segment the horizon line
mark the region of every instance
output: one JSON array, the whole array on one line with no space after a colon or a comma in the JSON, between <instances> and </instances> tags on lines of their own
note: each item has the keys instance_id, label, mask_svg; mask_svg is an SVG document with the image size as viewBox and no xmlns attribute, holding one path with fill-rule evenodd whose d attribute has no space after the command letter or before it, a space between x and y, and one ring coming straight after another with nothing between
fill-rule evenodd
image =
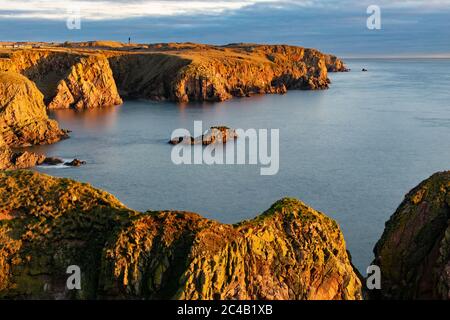
<instances>
[{"instance_id":1,"label":"horizon line","mask_svg":"<svg viewBox=\"0 0 450 320\"><path fill-rule=\"evenodd\" d=\"M334 55L342 59L450 59L450 53L414 53L392 54L387 53L375 54L347 54L331 53L321 49L315 48L310 48L311 49L315 49L327 54ZM201 44L215 46L224 46L232 44L244 44L267 45L281 45L296 46L305 48L309 48L301 45L284 43L280 43L262 42L258 43L254 42L232 42L224 44L195 42L189 41L170 41L168 42L140 43L130 43L133 45L147 45L171 43L184 43ZM15 41L7 40L0 40L0 45L19 43L25 44L26 43L31 44L35 43L48 44L63 44L67 41L55 40L57 41L35 41L19 40ZM90 40L68 41L70 43L74 43L103 42L101 41L110 42L117 42L126 45L128 43L117 40L95 39L97 40Z\"/></svg>"}]
</instances>

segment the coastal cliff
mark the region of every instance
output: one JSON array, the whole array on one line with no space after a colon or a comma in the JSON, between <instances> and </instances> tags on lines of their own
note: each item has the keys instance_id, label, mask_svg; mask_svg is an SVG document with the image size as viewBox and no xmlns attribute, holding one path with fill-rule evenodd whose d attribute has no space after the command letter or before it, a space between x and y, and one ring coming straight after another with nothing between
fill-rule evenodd
<instances>
[{"instance_id":1,"label":"coastal cliff","mask_svg":"<svg viewBox=\"0 0 450 320\"><path fill-rule=\"evenodd\" d=\"M312 90L329 88L328 71L346 71L344 64L336 57L323 54L316 50L284 45L265 45L239 44L223 46L214 46L190 44L162 44L151 46L152 54L134 54L122 53L109 58L113 73L122 96L126 97L170 100L179 102L200 101L222 101L235 97L249 96L254 94L275 93L283 93L291 89L299 89Z\"/></svg>"},{"instance_id":2,"label":"coastal cliff","mask_svg":"<svg viewBox=\"0 0 450 320\"><path fill-rule=\"evenodd\" d=\"M329 86L328 72L346 71L343 62L334 56L323 54L314 49L282 45L234 44L223 46L216 46L188 43L172 43L148 45L136 47L113 42L66 43L62 45L39 44L38 48L14 49L0 49L0 139L2 143L0 169L22 168L38 164L42 156L28 152L13 152L9 148L55 143L68 135L58 127L57 122L49 119L45 109L87 109L118 105L122 103L122 98L140 98L181 102L198 101L218 101L264 93L284 93L290 89L325 89Z\"/></svg>"},{"instance_id":3,"label":"coastal cliff","mask_svg":"<svg viewBox=\"0 0 450 320\"><path fill-rule=\"evenodd\" d=\"M180 102L199 101L218 101L264 93L284 93L289 89L325 89L329 86L328 71L346 71L343 62L334 56L323 54L316 50L284 45L233 44L224 46L216 46L188 43L172 43L148 45L136 47L113 42L66 43L62 45L39 44L38 48L0 50L0 139L4 146L0 146L0 169L17 169L38 164L42 156L28 152L13 152L9 148L22 147L54 143L67 136L54 120L49 119L45 109L89 109L123 104L122 98L139 98Z\"/></svg>"},{"instance_id":4,"label":"coastal cliff","mask_svg":"<svg viewBox=\"0 0 450 320\"><path fill-rule=\"evenodd\" d=\"M450 299L450 171L435 174L421 183L407 194L404 200L386 224L385 230L381 238L376 245L374 250L375 256L374 264L380 266L381 270L382 289L372 298L393 299Z\"/></svg>"},{"instance_id":5,"label":"coastal cliff","mask_svg":"<svg viewBox=\"0 0 450 320\"><path fill-rule=\"evenodd\" d=\"M12 72L0 72L0 134L5 144L11 147L20 147L43 144L49 144L58 141L66 135L59 127L57 122L48 118L43 100L43 96L34 83L22 75Z\"/></svg>"},{"instance_id":6,"label":"coastal cliff","mask_svg":"<svg viewBox=\"0 0 450 320\"><path fill-rule=\"evenodd\" d=\"M66 132L60 129L57 122L48 118L42 95L34 83L25 77L17 73L9 71L5 72L0 72L0 170L7 169L14 169L31 167L43 161L46 157L30 152L14 152L10 148L25 147L34 145L49 144L54 143L67 136Z\"/></svg>"},{"instance_id":7,"label":"coastal cliff","mask_svg":"<svg viewBox=\"0 0 450 320\"><path fill-rule=\"evenodd\" d=\"M9 62L4 61L3 69L8 69L23 74L29 79L35 82L40 91L44 94L45 101L49 109L73 108L78 109L85 109L116 105L123 103L117 90L108 61L104 55L95 52L87 54L80 52L40 50L21 50L12 52L9 56Z\"/></svg>"},{"instance_id":8,"label":"coastal cliff","mask_svg":"<svg viewBox=\"0 0 450 320\"><path fill-rule=\"evenodd\" d=\"M111 195L84 184L67 179L59 179L36 173L21 171L0 173L0 297L20 299L38 298L53 299L159 299L163 298L194 299L361 299L361 283L351 264L342 234L335 221L294 199L282 199L257 218L234 225L227 225L203 218L193 213L166 211L139 213L127 208ZM69 265L78 265L82 272L82 290L67 291L66 286L66 270Z\"/></svg>"},{"instance_id":9,"label":"coastal cliff","mask_svg":"<svg viewBox=\"0 0 450 320\"><path fill-rule=\"evenodd\" d=\"M222 101L235 97L240 97L268 93L284 93L290 89L299 89L312 90L329 88L328 72L347 71L342 61L334 56L324 54L314 49L282 45L233 44L224 46L217 46L187 43L173 43L148 45L137 48L115 45L108 47L108 42L100 42L96 48L94 43L69 43L56 47L7 51L0 55L0 69L21 73L33 81L44 95L48 109L67 108L85 109L122 104L122 98L140 98L181 102L196 101Z\"/></svg>"}]
</instances>

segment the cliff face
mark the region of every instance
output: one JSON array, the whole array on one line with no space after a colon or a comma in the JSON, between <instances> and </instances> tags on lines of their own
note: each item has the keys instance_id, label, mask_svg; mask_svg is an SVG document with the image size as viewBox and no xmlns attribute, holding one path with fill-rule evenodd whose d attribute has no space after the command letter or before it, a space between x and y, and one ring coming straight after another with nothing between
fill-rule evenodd
<instances>
[{"instance_id":1,"label":"cliff face","mask_svg":"<svg viewBox=\"0 0 450 320\"><path fill-rule=\"evenodd\" d=\"M132 224L113 237L105 251L105 275L100 278L107 294L113 288L113 292L120 292L119 297L133 297L194 299L360 299L360 283L350 264L341 231L335 222L296 200L285 199L276 203L266 212L257 218L234 226L225 225L202 218L197 215L169 212L148 213L134 220ZM115 282L107 281L113 273Z\"/></svg>"},{"instance_id":2,"label":"cliff face","mask_svg":"<svg viewBox=\"0 0 450 320\"><path fill-rule=\"evenodd\" d=\"M265 93L284 93L290 89L323 89L329 86L328 71L337 72L346 70L343 62L334 56L323 54L316 50L284 45L237 44L224 46L213 46L188 43L147 45L136 48L124 45L105 46L108 42L98 46L94 43L79 43L57 48L20 50L0 54L0 69L22 73L35 83L44 95L47 106L51 109L72 107L78 109L117 105L123 103L116 88L118 87L122 97L168 100L179 102L198 101L221 101L234 97L240 97Z\"/></svg>"},{"instance_id":3,"label":"cliff face","mask_svg":"<svg viewBox=\"0 0 450 320\"><path fill-rule=\"evenodd\" d=\"M5 146L18 147L53 143L67 136L58 126L56 122L48 119L43 101L49 109L73 108L78 109L96 108L122 104L120 94L129 98L142 98L182 102L195 101L222 101L235 96L240 97L266 93L284 93L289 89L323 89L329 86L328 71L345 71L344 63L335 57L323 54L316 50L290 46L274 45L237 44L224 46L212 46L187 43L179 44L160 44L135 47L107 42L92 42L88 43L69 44L65 47L49 47L42 49L0 50L0 139ZM39 160L37 155L29 153L17 154L3 147L0 168L22 168L24 164Z\"/></svg>"},{"instance_id":4,"label":"cliff face","mask_svg":"<svg viewBox=\"0 0 450 320\"><path fill-rule=\"evenodd\" d=\"M384 233L374 249L375 257L374 264L379 265L382 272L382 283L381 298L388 299L450 299L450 171L435 174L408 193L400 206L387 223Z\"/></svg>"},{"instance_id":5,"label":"cliff face","mask_svg":"<svg viewBox=\"0 0 450 320\"><path fill-rule=\"evenodd\" d=\"M169 44L152 48L159 53L134 55L122 54L111 57L110 61L115 79L122 94L134 97L158 99L166 99L179 102L198 101L222 101L233 97L240 97L265 93L284 93L289 89L323 89L328 87L329 81L327 71L342 71L346 70L342 62L336 57L325 55L316 50L290 46L238 45L230 45L221 47L187 44L173 45Z\"/></svg>"},{"instance_id":6,"label":"cliff face","mask_svg":"<svg viewBox=\"0 0 450 320\"><path fill-rule=\"evenodd\" d=\"M281 200L256 219L233 226L221 224L192 213L166 211L139 213L126 208L112 196L86 185L66 179L58 179L35 173L19 172L0 173L0 298L46 298L55 299L134 298L157 299L163 298L194 299L361 299L361 284L350 263L341 231L334 221L296 200L288 199ZM70 265L79 265L82 271L82 290L67 291L65 269Z\"/></svg>"},{"instance_id":7,"label":"cliff face","mask_svg":"<svg viewBox=\"0 0 450 320\"><path fill-rule=\"evenodd\" d=\"M23 74L36 83L40 91L44 94L46 103L49 109L69 108L72 107L78 109L94 108L121 104L122 101L118 93L109 63L104 55L95 53L86 54L74 52L54 52L42 50L25 50L15 52L10 55L10 64L9 68Z\"/></svg>"},{"instance_id":8,"label":"cliff face","mask_svg":"<svg viewBox=\"0 0 450 320\"><path fill-rule=\"evenodd\" d=\"M118 93L114 79L107 59L101 55L81 58L79 62L72 66L67 76L63 79L59 81L56 90L56 94L48 106L49 109L67 108L72 107L79 109L85 109L119 105L123 102Z\"/></svg>"},{"instance_id":9,"label":"cliff face","mask_svg":"<svg viewBox=\"0 0 450 320\"><path fill-rule=\"evenodd\" d=\"M54 143L67 135L58 127L57 122L48 118L43 100L43 96L34 83L29 80L25 77L15 72L0 72L0 134L2 142L11 147L18 147Z\"/></svg>"},{"instance_id":10,"label":"cliff face","mask_svg":"<svg viewBox=\"0 0 450 320\"><path fill-rule=\"evenodd\" d=\"M144 98L156 100L168 99L175 100L176 98L172 89L172 83L180 70L190 64L190 60L171 55L156 53L154 54L123 54L110 57L109 60L120 95L125 98Z\"/></svg>"}]
</instances>

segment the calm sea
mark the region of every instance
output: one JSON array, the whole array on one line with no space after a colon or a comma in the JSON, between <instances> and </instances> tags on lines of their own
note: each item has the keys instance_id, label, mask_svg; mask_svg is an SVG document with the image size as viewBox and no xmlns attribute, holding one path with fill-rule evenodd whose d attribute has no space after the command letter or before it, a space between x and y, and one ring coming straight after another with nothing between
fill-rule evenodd
<instances>
[{"instance_id":1,"label":"calm sea","mask_svg":"<svg viewBox=\"0 0 450 320\"><path fill-rule=\"evenodd\" d=\"M49 155L87 160L88 165L78 168L38 168L37 170L53 175L73 178L106 190L117 196L126 205L137 210L160 209L177 209L197 212L207 217L227 223L233 223L253 217L268 208L275 201L285 196L296 197L337 220L341 226L356 265L362 272L373 258L372 249L382 232L385 222L401 202L405 193L432 173L450 168L450 60L347 60L353 72L331 74L332 84L328 91L292 91L285 95L270 95L231 100L226 102L182 105L144 101L129 101L119 107L81 112L67 110L51 113L64 128L72 130L71 139L53 145L37 148ZM175 128L186 128L193 131L193 120L203 120L204 126L225 125L235 128L280 129L280 170L276 176L260 176L259 166L240 166L174 165L171 160L171 147L167 142ZM370 72L360 72L364 66Z\"/></svg>"}]
</instances>

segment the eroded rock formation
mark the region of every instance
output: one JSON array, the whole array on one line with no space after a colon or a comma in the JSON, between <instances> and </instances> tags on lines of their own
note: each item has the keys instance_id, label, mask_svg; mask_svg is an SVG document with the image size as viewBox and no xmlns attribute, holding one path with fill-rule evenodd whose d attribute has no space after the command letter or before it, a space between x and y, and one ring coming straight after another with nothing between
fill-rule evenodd
<instances>
[{"instance_id":1,"label":"eroded rock formation","mask_svg":"<svg viewBox=\"0 0 450 320\"><path fill-rule=\"evenodd\" d=\"M57 47L17 50L0 54L0 69L22 73L35 83L44 95L49 109L74 107L78 109L99 107L122 104L121 98L141 98L182 102L195 101L221 101L234 97L240 97L266 93L284 93L290 89L323 89L329 86L328 72L346 71L343 62L334 56L324 54L314 49L283 45L234 44L223 46L215 46L187 43L175 43L133 46L107 42L92 42L88 43L74 43Z\"/></svg>"},{"instance_id":2,"label":"eroded rock formation","mask_svg":"<svg viewBox=\"0 0 450 320\"><path fill-rule=\"evenodd\" d=\"M229 128L225 126L216 126L212 127L202 135L198 137L187 136L179 137L172 138L169 142L170 144L175 145L182 143L183 144L193 145L197 144L208 145L216 143L221 143L225 144L229 141L237 139L238 137L236 130Z\"/></svg>"},{"instance_id":3,"label":"eroded rock formation","mask_svg":"<svg viewBox=\"0 0 450 320\"><path fill-rule=\"evenodd\" d=\"M376 259L373 263L381 267L382 274L382 291L374 298L393 299L450 299L450 171L435 174L408 193L402 203L386 224L385 230L374 250Z\"/></svg>"},{"instance_id":4,"label":"eroded rock formation","mask_svg":"<svg viewBox=\"0 0 450 320\"><path fill-rule=\"evenodd\" d=\"M225 46L213 46L189 43L144 45L125 45L113 42L93 42L85 43L67 43L61 46L39 43L36 49L0 50L0 137L7 147L20 147L53 143L68 135L60 129L55 121L48 119L43 101L49 109L71 108L80 109L96 108L121 104L122 100L118 91L119 86L121 96L131 98L142 98L182 102L195 101L222 101L235 96L240 97L264 93L284 93L289 89L321 89L329 87L328 71L346 71L345 67L341 60L333 56L322 54L318 50L282 45L233 44ZM5 165L0 168L12 168L16 166L14 160L7 165L5 160L19 158L17 154L5 148L2 152ZM24 153L20 159L28 156L24 163L33 163L34 153ZM216 136L210 135L211 144Z\"/></svg>"},{"instance_id":5,"label":"eroded rock formation","mask_svg":"<svg viewBox=\"0 0 450 320\"><path fill-rule=\"evenodd\" d=\"M242 97L254 94L271 93L284 93L290 89L321 89L328 88L329 82L327 71L347 71L342 61L333 56L323 54L316 50L284 45L266 45L238 44L223 46L212 46L191 44L165 44L150 46L149 50L154 53L127 54L123 52L111 56L110 61L117 84L122 95L135 98L166 99L179 102L198 101L222 101L234 97Z\"/></svg>"},{"instance_id":6,"label":"eroded rock formation","mask_svg":"<svg viewBox=\"0 0 450 320\"><path fill-rule=\"evenodd\" d=\"M32 172L14 171L0 174L0 298L37 298L66 299L70 298L145 299L175 298L180 299L361 299L361 284L351 265L342 234L336 222L294 199L282 199L257 218L232 226L205 219L194 213L166 211L139 213L126 208L112 196L87 185L67 179L59 179ZM66 291L66 270L69 265L78 265L82 271L82 290Z\"/></svg>"},{"instance_id":7,"label":"eroded rock formation","mask_svg":"<svg viewBox=\"0 0 450 320\"><path fill-rule=\"evenodd\" d=\"M119 96L109 63L105 56L101 53L91 52L87 54L82 52L38 50L22 50L11 53L8 60L4 60L3 69L8 69L23 74L36 83L37 86L44 95L46 103L49 109L71 108L84 109L116 105L122 104L122 100ZM9 60L9 64L5 63Z\"/></svg>"},{"instance_id":8,"label":"eroded rock formation","mask_svg":"<svg viewBox=\"0 0 450 320\"><path fill-rule=\"evenodd\" d=\"M44 163L45 159L46 159L45 155L42 155L27 151L19 152L13 152L10 148L6 147L0 148L0 170L15 169L23 169L33 167L40 164Z\"/></svg>"},{"instance_id":9,"label":"eroded rock formation","mask_svg":"<svg viewBox=\"0 0 450 320\"><path fill-rule=\"evenodd\" d=\"M12 147L20 147L44 144L51 144L67 136L65 132L59 128L57 122L48 118L45 107L42 94L37 88L35 84L24 76L17 73L16 72L0 72L0 135L5 145Z\"/></svg>"}]
</instances>

